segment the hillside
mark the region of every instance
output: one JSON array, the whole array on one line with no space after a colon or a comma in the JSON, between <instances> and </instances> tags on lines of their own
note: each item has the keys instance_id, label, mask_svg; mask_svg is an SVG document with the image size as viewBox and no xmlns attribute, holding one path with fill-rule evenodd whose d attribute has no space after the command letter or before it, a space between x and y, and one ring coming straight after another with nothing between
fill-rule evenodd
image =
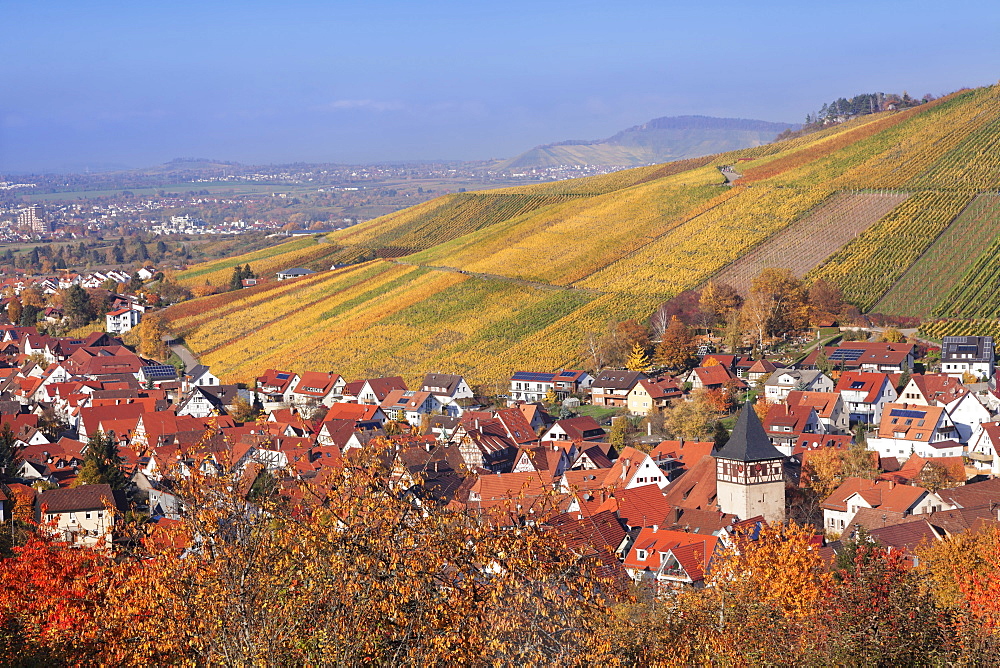
<instances>
[{"instance_id":1,"label":"hillside","mask_svg":"<svg viewBox=\"0 0 1000 668\"><path fill-rule=\"evenodd\" d=\"M305 256L327 264L379 257L338 270L182 304L168 311L173 326L217 373L234 380L249 380L267 367L328 368L350 377L384 373L416 374L435 369L467 374L474 383L500 381L516 368L552 369L585 363L585 334L602 332L610 321L647 318L664 299L717 277L741 288L764 266L787 267L806 279L823 278L839 285L847 298L861 309L945 320L925 325L932 335L969 327L951 318L978 319L976 331L995 331L1000 313L996 253L1000 246L1000 150L1000 88L968 90L910 109L873 114L794 139L696 159L535 186L450 195L362 224L267 258L244 257L194 268L182 276L184 281L225 280L236 262L265 267L294 266ZM727 187L718 167L732 164L744 176Z\"/></svg>"},{"instance_id":2,"label":"hillside","mask_svg":"<svg viewBox=\"0 0 1000 668\"><path fill-rule=\"evenodd\" d=\"M754 120L706 117L702 116L680 116L659 118L624 130L607 139L589 141L581 140L567 141L536 147L499 164L499 168L505 170L517 170L564 165L638 166L710 155L769 143L785 129L796 129L795 125Z\"/></svg>"}]
</instances>

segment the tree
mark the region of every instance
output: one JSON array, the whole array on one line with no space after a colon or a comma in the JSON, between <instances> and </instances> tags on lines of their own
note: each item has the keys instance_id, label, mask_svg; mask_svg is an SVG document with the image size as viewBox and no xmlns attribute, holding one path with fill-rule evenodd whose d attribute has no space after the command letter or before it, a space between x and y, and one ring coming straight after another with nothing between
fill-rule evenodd
<instances>
[{"instance_id":1,"label":"tree","mask_svg":"<svg viewBox=\"0 0 1000 668\"><path fill-rule=\"evenodd\" d=\"M11 324L18 325L20 321L22 312L22 307L20 299L14 296L8 303L7 308L7 316Z\"/></svg>"},{"instance_id":2,"label":"tree","mask_svg":"<svg viewBox=\"0 0 1000 668\"><path fill-rule=\"evenodd\" d=\"M656 351L656 361L666 367L672 369L684 369L692 365L696 361L695 352L694 336L689 327L674 316L668 326Z\"/></svg>"},{"instance_id":3,"label":"tree","mask_svg":"<svg viewBox=\"0 0 1000 668\"><path fill-rule=\"evenodd\" d=\"M725 446L730 437L730 433L722 423L721 421L716 421L713 428L713 434L712 439L714 443L714 449L718 450Z\"/></svg>"},{"instance_id":4,"label":"tree","mask_svg":"<svg viewBox=\"0 0 1000 668\"><path fill-rule=\"evenodd\" d=\"M33 326L37 323L39 315L43 312L43 308L32 304L25 304L22 309L20 320L18 324L23 327L28 327Z\"/></svg>"},{"instance_id":5,"label":"tree","mask_svg":"<svg viewBox=\"0 0 1000 668\"><path fill-rule=\"evenodd\" d=\"M545 396L545 403L549 406L555 406L558 401L558 396L554 388L554 386L550 386Z\"/></svg>"},{"instance_id":6,"label":"tree","mask_svg":"<svg viewBox=\"0 0 1000 668\"><path fill-rule=\"evenodd\" d=\"M840 289L834 284L822 279L817 279L810 287L808 291L808 301L816 318L834 318L840 313L843 307L843 299Z\"/></svg>"},{"instance_id":7,"label":"tree","mask_svg":"<svg viewBox=\"0 0 1000 668\"><path fill-rule=\"evenodd\" d=\"M255 421L260 414L260 408L250 402L242 397L237 397L234 402L231 416L234 421L242 423L250 423Z\"/></svg>"},{"instance_id":8,"label":"tree","mask_svg":"<svg viewBox=\"0 0 1000 668\"><path fill-rule=\"evenodd\" d=\"M833 366L828 357L824 346L821 344L818 346L819 350L815 362L816 368L827 376L830 376L833 370Z\"/></svg>"},{"instance_id":9,"label":"tree","mask_svg":"<svg viewBox=\"0 0 1000 668\"><path fill-rule=\"evenodd\" d=\"M648 368L651 363L646 351L637 340L633 345L632 349L626 362L626 368L631 371L642 371Z\"/></svg>"},{"instance_id":10,"label":"tree","mask_svg":"<svg viewBox=\"0 0 1000 668\"><path fill-rule=\"evenodd\" d=\"M775 332L782 332L803 328L809 321L809 307L806 290L802 281L796 279L789 269L766 268L751 282L750 294L741 311L741 318L748 328L754 331L758 344L762 349L765 338Z\"/></svg>"},{"instance_id":11,"label":"tree","mask_svg":"<svg viewBox=\"0 0 1000 668\"><path fill-rule=\"evenodd\" d=\"M78 285L73 285L61 292L64 316L69 320L69 325L74 328L83 326L95 319L97 315L88 293Z\"/></svg>"},{"instance_id":12,"label":"tree","mask_svg":"<svg viewBox=\"0 0 1000 668\"><path fill-rule=\"evenodd\" d=\"M890 327L884 330L880 338L880 341L894 343L901 343L905 341L906 337L897 329Z\"/></svg>"},{"instance_id":13,"label":"tree","mask_svg":"<svg viewBox=\"0 0 1000 668\"><path fill-rule=\"evenodd\" d=\"M248 262L243 269L243 277L249 279L257 278L250 266Z\"/></svg>"},{"instance_id":14,"label":"tree","mask_svg":"<svg viewBox=\"0 0 1000 668\"><path fill-rule=\"evenodd\" d=\"M160 359L164 357L164 349L163 336L167 333L162 313L156 312L146 314L137 327L139 342L139 354L146 357Z\"/></svg>"},{"instance_id":15,"label":"tree","mask_svg":"<svg viewBox=\"0 0 1000 668\"><path fill-rule=\"evenodd\" d=\"M243 288L242 281L244 277L242 266L238 265L233 270L232 276L230 282L229 288L232 292Z\"/></svg>"},{"instance_id":16,"label":"tree","mask_svg":"<svg viewBox=\"0 0 1000 668\"><path fill-rule=\"evenodd\" d=\"M673 437L688 440L701 440L711 435L717 415L712 403L711 398L704 389L693 391L691 401L678 402L666 411L664 417L664 427Z\"/></svg>"},{"instance_id":17,"label":"tree","mask_svg":"<svg viewBox=\"0 0 1000 668\"><path fill-rule=\"evenodd\" d=\"M23 306L35 306L40 308L45 306L45 298L42 292L37 288L32 286L24 289L20 292L20 300Z\"/></svg>"},{"instance_id":18,"label":"tree","mask_svg":"<svg viewBox=\"0 0 1000 668\"><path fill-rule=\"evenodd\" d=\"M12 430L9 422L4 422L2 428L0 428L0 482L14 477L18 470L21 464L21 458L19 454L19 448L16 437Z\"/></svg>"},{"instance_id":19,"label":"tree","mask_svg":"<svg viewBox=\"0 0 1000 668\"><path fill-rule=\"evenodd\" d=\"M709 281L701 293L699 308L705 315L706 319L710 326L714 325L721 321L728 321L732 313L739 309L743 301L737 290L731 285Z\"/></svg>"},{"instance_id":20,"label":"tree","mask_svg":"<svg viewBox=\"0 0 1000 668\"><path fill-rule=\"evenodd\" d=\"M84 458L84 463L78 476L79 484L108 484L115 490L124 490L128 484L122 468L125 460L120 456L117 438L113 432L98 432L89 438Z\"/></svg>"}]
</instances>

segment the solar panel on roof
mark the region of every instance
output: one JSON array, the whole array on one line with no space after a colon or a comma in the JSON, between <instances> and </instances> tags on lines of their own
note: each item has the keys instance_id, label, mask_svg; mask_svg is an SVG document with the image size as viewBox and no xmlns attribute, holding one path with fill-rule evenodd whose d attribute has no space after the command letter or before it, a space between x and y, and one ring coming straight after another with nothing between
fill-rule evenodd
<instances>
[{"instance_id":1,"label":"solar panel on roof","mask_svg":"<svg viewBox=\"0 0 1000 668\"><path fill-rule=\"evenodd\" d=\"M288 379L290 376L290 374L284 373L278 373L280 374L276 374L276 378L282 380Z\"/></svg>"},{"instance_id":2,"label":"solar panel on roof","mask_svg":"<svg viewBox=\"0 0 1000 668\"><path fill-rule=\"evenodd\" d=\"M891 416L909 418L924 418L926 414L926 411L921 411L897 409L892 409L890 413Z\"/></svg>"},{"instance_id":3,"label":"solar panel on roof","mask_svg":"<svg viewBox=\"0 0 1000 668\"><path fill-rule=\"evenodd\" d=\"M572 377L576 375L576 373L572 371L563 371L559 373L560 378L561 377Z\"/></svg>"},{"instance_id":4,"label":"solar panel on roof","mask_svg":"<svg viewBox=\"0 0 1000 668\"><path fill-rule=\"evenodd\" d=\"M828 358L831 361L856 361L865 353L865 349L855 348L838 348L831 353Z\"/></svg>"},{"instance_id":5,"label":"solar panel on roof","mask_svg":"<svg viewBox=\"0 0 1000 668\"><path fill-rule=\"evenodd\" d=\"M175 367L168 365L150 365L152 366L143 367L142 372L147 378L170 379L177 377L177 371Z\"/></svg>"},{"instance_id":6,"label":"solar panel on roof","mask_svg":"<svg viewBox=\"0 0 1000 668\"><path fill-rule=\"evenodd\" d=\"M513 377L514 380L521 380L541 382L547 382L553 380L553 374L549 373L531 372L516 372Z\"/></svg>"},{"instance_id":7,"label":"solar panel on roof","mask_svg":"<svg viewBox=\"0 0 1000 668\"><path fill-rule=\"evenodd\" d=\"M855 381L851 383L851 389L856 389L863 388L865 385L864 381Z\"/></svg>"}]
</instances>

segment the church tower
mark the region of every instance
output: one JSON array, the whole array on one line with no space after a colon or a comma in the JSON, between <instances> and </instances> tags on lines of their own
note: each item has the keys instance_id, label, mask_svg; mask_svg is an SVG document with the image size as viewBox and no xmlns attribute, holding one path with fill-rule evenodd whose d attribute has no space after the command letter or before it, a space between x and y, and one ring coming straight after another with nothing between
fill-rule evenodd
<instances>
[{"instance_id":1,"label":"church tower","mask_svg":"<svg viewBox=\"0 0 1000 668\"><path fill-rule=\"evenodd\" d=\"M741 411L728 442L718 451L713 454L716 460L717 503L722 512L735 514L742 520L761 515L770 523L779 523L785 521L785 486L783 472L784 455L772 445L752 405L747 402Z\"/></svg>"}]
</instances>

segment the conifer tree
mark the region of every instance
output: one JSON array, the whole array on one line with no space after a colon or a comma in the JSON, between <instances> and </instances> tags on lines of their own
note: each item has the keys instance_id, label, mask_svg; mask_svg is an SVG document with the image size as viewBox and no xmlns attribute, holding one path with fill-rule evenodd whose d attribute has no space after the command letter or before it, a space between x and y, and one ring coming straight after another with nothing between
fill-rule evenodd
<instances>
[{"instance_id":1,"label":"conifer tree","mask_svg":"<svg viewBox=\"0 0 1000 668\"><path fill-rule=\"evenodd\" d=\"M124 460L120 455L116 435L112 432L99 432L90 437L83 465L78 476L81 484L108 484L115 490L123 490L128 485L122 467Z\"/></svg>"},{"instance_id":2,"label":"conifer tree","mask_svg":"<svg viewBox=\"0 0 1000 668\"><path fill-rule=\"evenodd\" d=\"M626 367L631 371L641 371L646 369L650 366L651 362L648 355L643 347L639 342L635 342L626 362Z\"/></svg>"},{"instance_id":3,"label":"conifer tree","mask_svg":"<svg viewBox=\"0 0 1000 668\"><path fill-rule=\"evenodd\" d=\"M237 265L233 270L233 272L230 283L230 291L238 290L242 288L242 281L244 277L244 273L241 266Z\"/></svg>"},{"instance_id":4,"label":"conifer tree","mask_svg":"<svg viewBox=\"0 0 1000 668\"><path fill-rule=\"evenodd\" d=\"M14 477L21 462L16 442L16 438L11 428L10 423L4 423L2 429L0 429L0 482Z\"/></svg>"}]
</instances>

